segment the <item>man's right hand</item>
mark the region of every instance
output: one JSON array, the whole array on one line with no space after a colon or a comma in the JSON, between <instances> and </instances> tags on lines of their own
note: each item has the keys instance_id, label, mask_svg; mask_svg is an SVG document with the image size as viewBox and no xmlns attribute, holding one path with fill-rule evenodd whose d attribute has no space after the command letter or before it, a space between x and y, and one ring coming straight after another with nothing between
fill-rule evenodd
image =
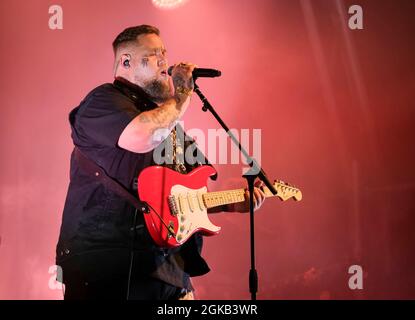
<instances>
[{"instance_id":1,"label":"man's right hand","mask_svg":"<svg viewBox=\"0 0 415 320\"><path fill-rule=\"evenodd\" d=\"M167 128L170 132L177 122L182 117L190 103L190 97L194 88L194 83L192 73L196 65L189 63L181 63L174 66L172 72L172 79L175 91L174 96L154 109L142 112L130 122L121 134L118 143L119 147L137 153L144 153L152 150L160 144L163 139L159 138L155 139L155 135L161 128L165 134Z\"/></svg>"},{"instance_id":2,"label":"man's right hand","mask_svg":"<svg viewBox=\"0 0 415 320\"><path fill-rule=\"evenodd\" d=\"M183 62L173 66L172 75L171 75L175 91L174 95L176 99L177 99L183 103L187 98L191 96L194 88L194 83L192 74L193 70L197 67L195 64Z\"/></svg>"}]
</instances>

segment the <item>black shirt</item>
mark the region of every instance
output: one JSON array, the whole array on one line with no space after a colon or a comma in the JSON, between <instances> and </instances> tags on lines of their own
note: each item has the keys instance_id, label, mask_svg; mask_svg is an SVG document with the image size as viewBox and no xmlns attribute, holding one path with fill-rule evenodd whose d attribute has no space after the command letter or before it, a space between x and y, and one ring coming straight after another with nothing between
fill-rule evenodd
<instances>
[{"instance_id":1,"label":"black shirt","mask_svg":"<svg viewBox=\"0 0 415 320\"><path fill-rule=\"evenodd\" d=\"M189 277L207 273L209 269L206 263L200 255L202 247L202 235L196 234L180 247L172 249L161 249L154 244L145 226L142 213L138 213L137 223L133 227L135 209L128 201L107 189L92 176L83 172L72 151L70 173L70 182L64 208L59 240L57 245L56 262L63 267L64 274L75 273L80 277L90 281L110 276L121 275L128 273L130 249L134 247L135 255L134 274L155 277L175 286L191 289ZM134 180L144 168L153 165L153 151L139 154L118 147L118 139L129 122L142 112L157 107L140 88L119 77L113 84L107 83L92 90L76 108L72 110L69 116L74 144L85 155L105 170L107 174L135 195ZM189 140L182 143L186 148L190 147ZM187 170L191 170L192 166L186 164Z\"/></svg>"}]
</instances>

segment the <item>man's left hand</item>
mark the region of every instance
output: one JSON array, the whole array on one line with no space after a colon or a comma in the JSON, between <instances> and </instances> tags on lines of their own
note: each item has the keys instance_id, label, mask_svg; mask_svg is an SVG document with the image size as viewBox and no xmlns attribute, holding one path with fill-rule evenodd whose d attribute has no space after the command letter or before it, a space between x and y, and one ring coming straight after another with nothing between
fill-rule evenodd
<instances>
[{"instance_id":1,"label":"man's left hand","mask_svg":"<svg viewBox=\"0 0 415 320\"><path fill-rule=\"evenodd\" d=\"M245 194L245 200L246 201L227 205L227 211L230 212L236 212L245 213L249 212L249 191L250 190L246 189ZM253 185L255 186L254 191L254 211L258 210L262 205L264 202L266 197L264 193L260 188L264 186L264 184L262 181L258 181Z\"/></svg>"}]
</instances>

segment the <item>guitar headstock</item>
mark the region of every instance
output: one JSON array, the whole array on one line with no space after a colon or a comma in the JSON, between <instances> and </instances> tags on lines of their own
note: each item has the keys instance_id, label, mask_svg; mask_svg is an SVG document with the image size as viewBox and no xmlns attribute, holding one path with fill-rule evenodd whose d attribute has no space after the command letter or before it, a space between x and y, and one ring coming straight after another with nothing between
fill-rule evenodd
<instances>
[{"instance_id":1,"label":"guitar headstock","mask_svg":"<svg viewBox=\"0 0 415 320\"><path fill-rule=\"evenodd\" d=\"M280 198L283 201L285 201L291 198L292 198L297 201L301 201L302 199L302 193L300 189L285 182L280 180L274 180L273 187L277 190L277 194L276 196ZM266 187L263 188L266 190L264 190L267 195L272 196L272 194L270 190Z\"/></svg>"}]
</instances>

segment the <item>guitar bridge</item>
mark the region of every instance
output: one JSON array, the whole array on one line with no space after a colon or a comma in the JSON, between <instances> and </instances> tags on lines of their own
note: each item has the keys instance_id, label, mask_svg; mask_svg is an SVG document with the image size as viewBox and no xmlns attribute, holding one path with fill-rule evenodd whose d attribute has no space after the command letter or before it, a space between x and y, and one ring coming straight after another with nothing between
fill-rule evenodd
<instances>
[{"instance_id":1,"label":"guitar bridge","mask_svg":"<svg viewBox=\"0 0 415 320\"><path fill-rule=\"evenodd\" d=\"M170 210L170 211L173 216L177 216L178 212L178 209L175 197L174 195L170 195L169 197L168 195L168 203Z\"/></svg>"},{"instance_id":2,"label":"guitar bridge","mask_svg":"<svg viewBox=\"0 0 415 320\"><path fill-rule=\"evenodd\" d=\"M176 237L176 235L174 231L174 224L171 220L168 226L168 238L170 239L172 237Z\"/></svg>"}]
</instances>

